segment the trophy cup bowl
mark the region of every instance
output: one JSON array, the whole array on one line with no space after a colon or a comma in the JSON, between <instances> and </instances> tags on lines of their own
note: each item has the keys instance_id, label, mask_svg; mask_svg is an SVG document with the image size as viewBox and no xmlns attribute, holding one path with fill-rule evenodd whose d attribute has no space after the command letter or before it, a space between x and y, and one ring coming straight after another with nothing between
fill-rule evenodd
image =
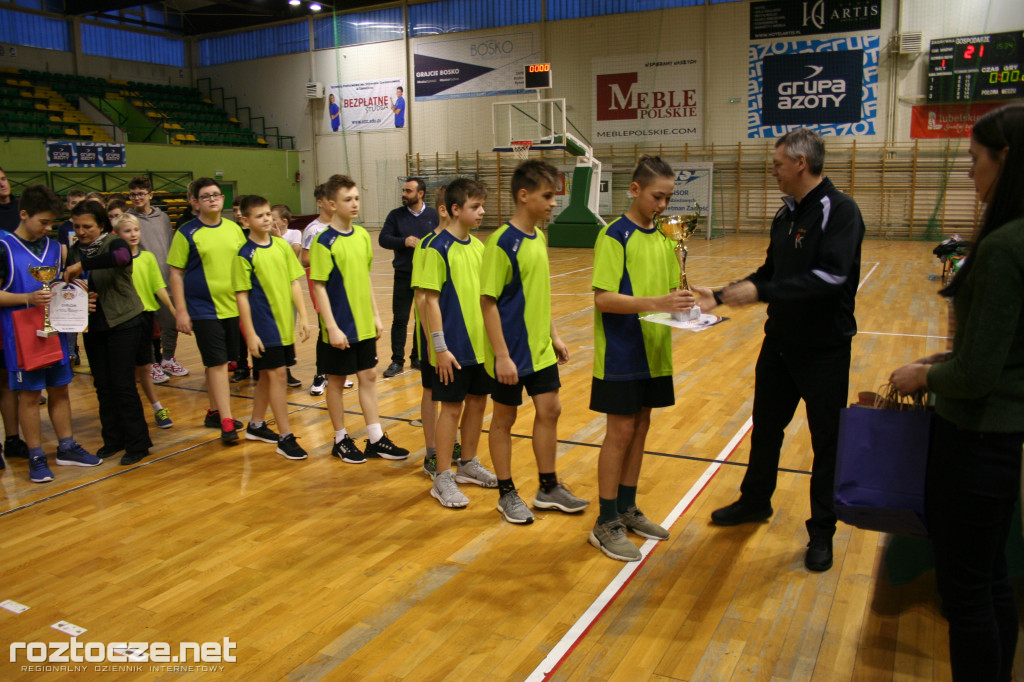
<instances>
[{"instance_id":1,"label":"trophy cup bowl","mask_svg":"<svg viewBox=\"0 0 1024 682\"><path fill-rule=\"evenodd\" d=\"M33 278L42 283L43 290L50 292L50 283L56 278L57 272L57 266L30 266L29 271ZM42 329L36 331L37 336L44 338L48 338L58 333L51 325L49 310L49 304L44 308L44 324Z\"/></svg>"},{"instance_id":2,"label":"trophy cup bowl","mask_svg":"<svg viewBox=\"0 0 1024 682\"><path fill-rule=\"evenodd\" d=\"M695 204L695 213L684 216L655 216L655 223L659 230L669 239L676 243L675 252L680 265L681 274L680 279L680 287L685 290L690 290L686 272L686 263L688 252L687 241L692 235L700 223L700 206ZM699 306L695 306L688 311L672 313L673 319L679 321L692 321L700 319L701 311Z\"/></svg>"}]
</instances>

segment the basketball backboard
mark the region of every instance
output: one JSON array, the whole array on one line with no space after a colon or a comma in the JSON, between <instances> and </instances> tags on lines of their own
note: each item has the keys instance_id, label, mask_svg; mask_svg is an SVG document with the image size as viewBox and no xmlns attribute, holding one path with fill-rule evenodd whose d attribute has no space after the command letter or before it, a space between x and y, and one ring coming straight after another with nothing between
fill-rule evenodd
<instances>
[{"instance_id":1,"label":"basketball backboard","mask_svg":"<svg viewBox=\"0 0 1024 682\"><path fill-rule=\"evenodd\" d=\"M494 138L493 143L494 151L512 151L512 141L530 141L534 150L566 149L567 143L566 133L567 123L564 97L557 99L531 99L518 101L493 103L492 118Z\"/></svg>"}]
</instances>

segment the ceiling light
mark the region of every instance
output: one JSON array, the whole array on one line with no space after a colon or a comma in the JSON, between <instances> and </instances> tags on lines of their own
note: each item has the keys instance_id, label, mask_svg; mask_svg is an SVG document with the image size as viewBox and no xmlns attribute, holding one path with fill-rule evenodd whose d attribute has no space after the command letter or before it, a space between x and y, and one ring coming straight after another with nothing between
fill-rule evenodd
<instances>
[{"instance_id":1,"label":"ceiling light","mask_svg":"<svg viewBox=\"0 0 1024 682\"><path fill-rule=\"evenodd\" d=\"M301 4L301 0L289 0L289 5L294 6L298 6Z\"/></svg>"},{"instance_id":2,"label":"ceiling light","mask_svg":"<svg viewBox=\"0 0 1024 682\"><path fill-rule=\"evenodd\" d=\"M316 12L316 11L320 11L322 8L320 4L316 2L312 2L309 6L309 10Z\"/></svg>"}]
</instances>

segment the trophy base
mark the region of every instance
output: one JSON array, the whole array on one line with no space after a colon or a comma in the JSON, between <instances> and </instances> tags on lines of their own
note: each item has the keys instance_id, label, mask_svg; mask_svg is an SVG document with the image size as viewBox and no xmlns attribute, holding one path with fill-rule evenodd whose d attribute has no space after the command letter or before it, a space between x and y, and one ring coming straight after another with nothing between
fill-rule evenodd
<instances>
[{"instance_id":1,"label":"trophy base","mask_svg":"<svg viewBox=\"0 0 1024 682\"><path fill-rule=\"evenodd\" d=\"M701 310L699 306L695 306L688 311L672 313L671 316L673 320L683 322L699 320L701 316Z\"/></svg>"},{"instance_id":2,"label":"trophy base","mask_svg":"<svg viewBox=\"0 0 1024 682\"><path fill-rule=\"evenodd\" d=\"M36 330L36 335L41 338L49 338L61 333L55 329L45 330L39 329L41 330Z\"/></svg>"}]
</instances>

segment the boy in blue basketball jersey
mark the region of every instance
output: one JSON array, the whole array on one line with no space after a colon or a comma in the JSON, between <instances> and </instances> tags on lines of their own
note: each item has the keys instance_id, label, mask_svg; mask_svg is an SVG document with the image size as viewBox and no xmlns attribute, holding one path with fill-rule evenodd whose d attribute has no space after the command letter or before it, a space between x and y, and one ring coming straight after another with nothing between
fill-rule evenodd
<instances>
[{"instance_id":1,"label":"boy in blue basketball jersey","mask_svg":"<svg viewBox=\"0 0 1024 682\"><path fill-rule=\"evenodd\" d=\"M298 337L304 342L309 336L306 313L299 282L305 274L294 252L285 240L272 235L273 219L270 203L261 196L247 195L239 205L242 226L249 228L249 236L236 257L232 276L242 327L254 370L259 371L259 378L254 396L252 417L246 429L245 438L276 444L278 453L289 459L305 459L308 455L297 443L290 426L287 407L287 368L295 363L294 339L296 334L295 313L299 316ZM267 427L264 418L269 403L281 434L275 433Z\"/></svg>"},{"instance_id":2,"label":"boy in blue basketball jersey","mask_svg":"<svg viewBox=\"0 0 1024 682\"><path fill-rule=\"evenodd\" d=\"M598 459L599 515L588 541L611 558L623 561L640 560L641 552L626 536L627 529L647 539L666 540L669 532L646 518L636 505L636 495L652 408L674 405L671 327L641 321L639 317L646 312L682 312L694 307L694 294L680 289L680 270L673 243L658 230L653 219L666 208L674 190L674 172L660 157L641 156L629 189L633 201L628 211L601 230L595 243L593 277L595 334L594 363L590 409L607 415L606 433Z\"/></svg>"},{"instance_id":3,"label":"boy in blue basketball jersey","mask_svg":"<svg viewBox=\"0 0 1024 682\"><path fill-rule=\"evenodd\" d=\"M548 218L554 205L557 169L543 161L533 160L521 163L512 176L511 187L516 210L512 218L487 239L481 276L481 304L489 342L486 363L487 371L496 380L492 394L493 410L489 440L490 453L498 479L499 498L497 509L509 523L530 524L535 518L518 494L511 476L511 429L515 422L524 389L534 402L533 446L539 477L539 489L533 503L534 507L572 513L582 511L589 503L571 493L558 479L556 472L557 423L560 413L558 365L569 361L569 351L558 335L550 311L550 275L546 239L536 224Z\"/></svg>"},{"instance_id":4,"label":"boy in blue basketball jersey","mask_svg":"<svg viewBox=\"0 0 1024 682\"><path fill-rule=\"evenodd\" d=\"M0 234L0 317L2 321L4 362L8 372L10 390L17 391L19 420L29 452L30 481L38 483L53 481L53 476L42 448L39 403L42 390L46 388L48 395L48 409L54 430L58 437L57 464L68 466L98 466L102 461L73 440L68 386L73 378L65 335L58 335L63 357L59 362L44 368L28 371L19 368L17 346L13 317L15 311L33 306L48 306L53 294L42 291L42 284L31 275L30 268L36 266L61 268L61 250L59 244L45 236L61 212L59 198L44 184L27 187L19 199L20 224L14 232Z\"/></svg>"}]
</instances>

